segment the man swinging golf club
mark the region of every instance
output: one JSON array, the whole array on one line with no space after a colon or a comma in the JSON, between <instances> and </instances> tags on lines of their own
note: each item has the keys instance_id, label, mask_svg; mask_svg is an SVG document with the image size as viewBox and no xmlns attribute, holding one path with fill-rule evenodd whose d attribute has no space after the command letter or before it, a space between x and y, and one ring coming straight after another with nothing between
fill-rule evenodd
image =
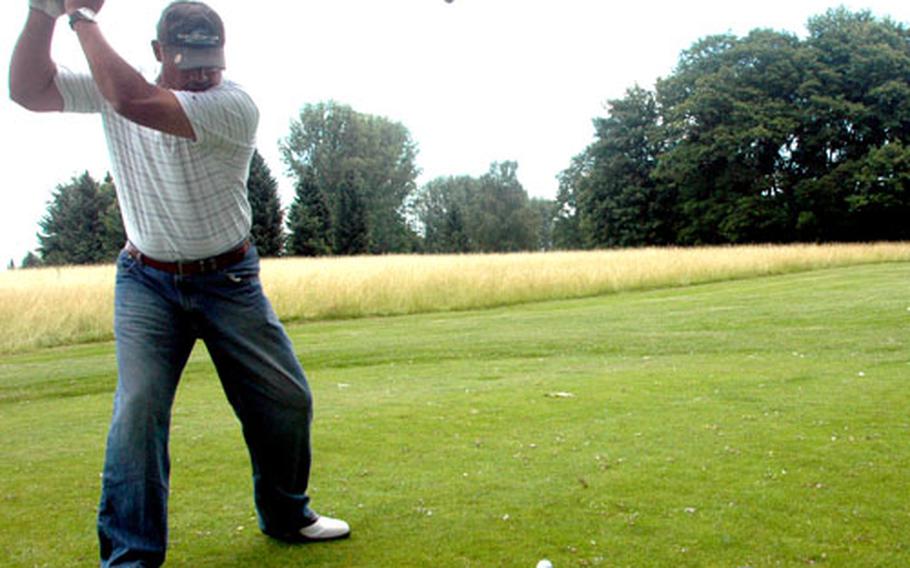
<instances>
[{"instance_id":1,"label":"man swinging golf club","mask_svg":"<svg viewBox=\"0 0 910 568\"><path fill-rule=\"evenodd\" d=\"M115 333L119 376L106 452L98 524L102 566L158 566L166 560L169 475L168 439L171 409L179 379L197 338L203 340L214 362L225 393L239 419L252 462L255 505L262 532L284 541L307 542L344 538L351 533L346 522L316 515L309 507L311 392L289 339L263 293L258 277L260 259L248 239L252 215L245 188L259 116L256 105L239 85L223 79L225 34L222 20L207 4L194 1L176 1L163 10L152 47L161 67L156 84L150 84L107 44L97 17L105 0L31 0L27 22L14 50L9 75L11 97L27 109L101 114L128 241L118 259L115 292ZM49 53L56 21L66 15L92 70L88 76L56 67Z\"/></svg>"}]
</instances>

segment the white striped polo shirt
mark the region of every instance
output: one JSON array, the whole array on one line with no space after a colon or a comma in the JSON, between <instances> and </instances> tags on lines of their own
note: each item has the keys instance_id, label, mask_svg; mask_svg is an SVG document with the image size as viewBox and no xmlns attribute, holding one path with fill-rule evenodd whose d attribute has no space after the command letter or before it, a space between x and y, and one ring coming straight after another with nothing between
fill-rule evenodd
<instances>
[{"instance_id":1,"label":"white striped polo shirt","mask_svg":"<svg viewBox=\"0 0 910 568\"><path fill-rule=\"evenodd\" d=\"M190 260L215 256L240 244L250 234L251 213L246 186L259 118L258 108L248 94L236 83L224 81L218 86L203 92L174 91L196 134L196 141L167 134L136 124L119 115L103 97L90 75L75 73L60 67L54 81L64 100L64 112L100 113L107 141L115 183L126 233L131 242L147 256L165 261Z\"/></svg>"}]
</instances>

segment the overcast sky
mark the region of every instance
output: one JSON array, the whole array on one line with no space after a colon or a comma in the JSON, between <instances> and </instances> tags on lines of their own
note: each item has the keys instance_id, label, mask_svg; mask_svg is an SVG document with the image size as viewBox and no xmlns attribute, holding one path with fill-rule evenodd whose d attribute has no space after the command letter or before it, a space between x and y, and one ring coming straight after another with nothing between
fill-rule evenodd
<instances>
[{"instance_id":1,"label":"overcast sky","mask_svg":"<svg viewBox=\"0 0 910 568\"><path fill-rule=\"evenodd\" d=\"M583 0L405 0L325 0L240 2L236 0L209 0L226 23L228 77L248 87L262 111L257 145L279 182L283 205L288 207L294 194L278 152L278 143L304 104L333 100L404 124L419 147L420 184L439 176L484 174L492 161L517 160L519 179L531 196L556 197L556 175L593 140L592 118L605 115L604 104L635 84L652 89L657 78L671 74L680 52L705 35L730 32L741 36L758 27L789 31L804 37L807 18L840 5L910 23L910 2L904 0L831 1L827 0L691 1L686 2ZM110 168L98 117L30 113L12 104L6 92L0 100L3 146L3 204L0 208L0 264L4 267L37 247L37 225L56 186L87 170L99 180ZM150 46L157 19L167 0L108 0L98 19L110 43L151 81L158 70ZM27 13L27 1L20 0L0 20L0 60L6 66ZM53 51L56 62L75 70L88 69L74 36L62 19L58 24Z\"/></svg>"}]
</instances>

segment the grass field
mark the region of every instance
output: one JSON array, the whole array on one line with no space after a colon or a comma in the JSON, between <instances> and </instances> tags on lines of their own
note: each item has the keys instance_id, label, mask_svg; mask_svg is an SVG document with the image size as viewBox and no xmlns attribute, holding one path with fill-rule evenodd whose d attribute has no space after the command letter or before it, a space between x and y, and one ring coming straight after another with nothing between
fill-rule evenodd
<instances>
[{"instance_id":1,"label":"grass field","mask_svg":"<svg viewBox=\"0 0 910 568\"><path fill-rule=\"evenodd\" d=\"M174 407L170 566L501 566L532 567L545 556L557 566L910 566L910 262L875 264L492 309L300 324L289 327L316 396L312 493L317 510L349 519L354 529L353 539L328 545L292 547L270 541L255 530L249 469L239 430L204 351L194 354ZM5 356L0 367L0 551L0 563L12 566L87 566L95 562L94 516L105 433L115 379L112 344L100 343Z\"/></svg>"},{"instance_id":2,"label":"grass field","mask_svg":"<svg viewBox=\"0 0 910 568\"><path fill-rule=\"evenodd\" d=\"M910 261L910 243L664 248L550 253L471 255L406 255L328 258L292 258L264 260L261 277L278 315L284 321L310 321L478 309L557 299L579 298L633 290L644 290L869 263ZM93 266L0 272L0 354L108 339L112 337L114 266Z\"/></svg>"}]
</instances>

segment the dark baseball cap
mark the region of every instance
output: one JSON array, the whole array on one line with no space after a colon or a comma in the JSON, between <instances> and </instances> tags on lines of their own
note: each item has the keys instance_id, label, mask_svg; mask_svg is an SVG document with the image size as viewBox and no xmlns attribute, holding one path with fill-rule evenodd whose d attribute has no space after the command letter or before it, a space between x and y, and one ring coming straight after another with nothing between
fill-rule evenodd
<instances>
[{"instance_id":1,"label":"dark baseball cap","mask_svg":"<svg viewBox=\"0 0 910 568\"><path fill-rule=\"evenodd\" d=\"M166 56L172 59L176 66L180 69L209 68L225 68L224 46L225 42L224 25L219 15L205 3L193 0L180 0L170 4L163 12L157 27L158 42L164 47Z\"/></svg>"}]
</instances>

